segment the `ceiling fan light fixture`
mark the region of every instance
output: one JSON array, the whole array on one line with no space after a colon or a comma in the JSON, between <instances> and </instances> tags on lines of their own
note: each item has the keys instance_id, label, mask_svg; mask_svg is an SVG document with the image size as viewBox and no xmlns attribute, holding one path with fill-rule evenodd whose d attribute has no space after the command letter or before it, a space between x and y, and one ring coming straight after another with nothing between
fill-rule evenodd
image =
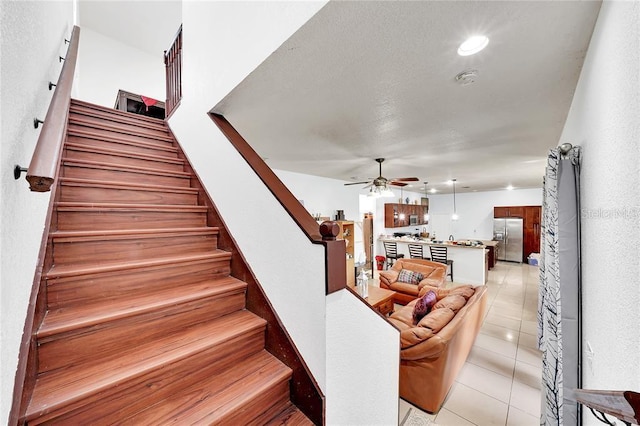
<instances>
[{"instance_id":1,"label":"ceiling fan light fixture","mask_svg":"<svg viewBox=\"0 0 640 426\"><path fill-rule=\"evenodd\" d=\"M476 35L469 38L462 43L459 47L457 51L458 55L463 56L469 56L477 53L484 49L488 45L489 41L488 37L481 35Z\"/></svg>"}]
</instances>

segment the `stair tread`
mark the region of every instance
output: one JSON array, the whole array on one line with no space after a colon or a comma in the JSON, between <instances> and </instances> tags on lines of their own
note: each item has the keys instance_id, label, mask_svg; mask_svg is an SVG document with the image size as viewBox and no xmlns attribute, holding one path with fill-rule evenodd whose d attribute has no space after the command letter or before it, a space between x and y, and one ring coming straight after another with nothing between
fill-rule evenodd
<instances>
[{"instance_id":1,"label":"stair tread","mask_svg":"<svg viewBox=\"0 0 640 426\"><path fill-rule=\"evenodd\" d=\"M60 242L66 240L76 241L83 240L97 240L118 239L163 237L170 236L174 234L179 235L195 234L204 235L217 235L220 229L216 227L197 227L187 228L181 227L179 228L161 228L149 229L145 228L139 229L115 230L93 231L59 231L51 232L50 234L55 242Z\"/></svg>"},{"instance_id":2,"label":"stair tread","mask_svg":"<svg viewBox=\"0 0 640 426\"><path fill-rule=\"evenodd\" d=\"M188 255L175 255L167 257L123 262L121 261L115 262L91 264L67 265L54 265L45 275L45 279L52 279L65 277L87 275L103 273L120 270L135 269L168 264L220 258L231 258L231 253L220 249L216 249L204 254Z\"/></svg>"},{"instance_id":3,"label":"stair tread","mask_svg":"<svg viewBox=\"0 0 640 426\"><path fill-rule=\"evenodd\" d=\"M155 121L140 119L142 117L148 117L138 114L136 114L114 109L105 109L82 105L72 101L69 108L70 113L84 115L101 119L131 123L151 129L168 132L164 120L154 119Z\"/></svg>"},{"instance_id":4,"label":"stair tread","mask_svg":"<svg viewBox=\"0 0 640 426\"><path fill-rule=\"evenodd\" d=\"M124 300L112 300L102 301L98 304L87 304L48 311L37 333L39 339L70 331L93 326L115 320L154 311L158 309L191 301L237 291L243 291L246 287L246 283L236 278L228 276L203 282L185 285L138 296Z\"/></svg>"},{"instance_id":5,"label":"stair tread","mask_svg":"<svg viewBox=\"0 0 640 426\"><path fill-rule=\"evenodd\" d=\"M70 149L76 151L81 151L121 157L141 159L145 160L172 163L179 165L184 165L186 160L174 157L149 154L125 152L121 150L110 149L106 148L96 147L89 145L70 142L65 143L65 149Z\"/></svg>"},{"instance_id":6,"label":"stair tread","mask_svg":"<svg viewBox=\"0 0 640 426\"><path fill-rule=\"evenodd\" d=\"M114 163L90 161L91 160L78 160L66 157L62 158L63 166L68 166L85 167L127 172L135 172L158 175L165 176L171 176L181 178L190 178L191 176L190 172L179 171L172 171L148 167L128 165L124 166Z\"/></svg>"},{"instance_id":7,"label":"stair tread","mask_svg":"<svg viewBox=\"0 0 640 426\"><path fill-rule=\"evenodd\" d=\"M37 380L33 395L26 414L26 420L29 421L43 414L52 412L90 395L96 394L166 365L176 362L192 354L222 343L243 334L266 326L266 321L247 311L243 310L226 315L207 322L185 329L178 333L168 335L154 341L137 346L135 353L127 357L115 356L87 365L56 370L40 376Z\"/></svg>"},{"instance_id":8,"label":"stair tread","mask_svg":"<svg viewBox=\"0 0 640 426\"><path fill-rule=\"evenodd\" d=\"M288 407L272 419L265 423L265 426L313 426L313 422L293 404L290 404Z\"/></svg>"},{"instance_id":9,"label":"stair tread","mask_svg":"<svg viewBox=\"0 0 640 426\"><path fill-rule=\"evenodd\" d=\"M114 114L134 118L138 120L147 121L154 124L159 124L163 125L165 122L163 119L132 113L131 112L118 110L104 106L91 103L77 99L71 98L71 106L89 109L102 111L106 112L110 114Z\"/></svg>"},{"instance_id":10,"label":"stair tread","mask_svg":"<svg viewBox=\"0 0 640 426\"><path fill-rule=\"evenodd\" d=\"M97 123L79 116L71 115L70 113L68 121L71 124L88 128L98 129L111 132L119 133L139 137L146 139L161 141L170 143L173 142L173 138L169 134L165 135L159 135L146 133L143 131L138 131L130 129L117 125L112 125L104 123Z\"/></svg>"},{"instance_id":11,"label":"stair tread","mask_svg":"<svg viewBox=\"0 0 640 426\"><path fill-rule=\"evenodd\" d=\"M169 145L162 145L155 143L139 141L137 140L120 136L108 135L102 135L89 131L78 128L76 129L68 129L68 135L99 140L107 142L125 144L163 151L176 153L179 151L176 147Z\"/></svg>"},{"instance_id":12,"label":"stair tread","mask_svg":"<svg viewBox=\"0 0 640 426\"><path fill-rule=\"evenodd\" d=\"M101 210L155 210L193 212L207 212L207 206L193 205L180 205L158 204L145 204L123 203L102 203L80 202L59 202L56 204L58 210L67 210L74 209L78 210L82 209Z\"/></svg>"},{"instance_id":13,"label":"stair tread","mask_svg":"<svg viewBox=\"0 0 640 426\"><path fill-rule=\"evenodd\" d=\"M216 424L224 420L225 415L232 413L236 410L252 405L254 398L273 386L289 379L291 375L291 370L272 355L264 350L239 362L223 373L203 380L172 395L170 399L165 400L127 419L127 423L144 425L176 423L181 424Z\"/></svg>"},{"instance_id":14,"label":"stair tread","mask_svg":"<svg viewBox=\"0 0 640 426\"><path fill-rule=\"evenodd\" d=\"M133 189L140 189L152 191L192 193L196 194L199 192L197 188L192 188L172 186L160 185L121 181L113 181L75 178L69 177L60 177L60 182L64 184L107 187Z\"/></svg>"}]
</instances>

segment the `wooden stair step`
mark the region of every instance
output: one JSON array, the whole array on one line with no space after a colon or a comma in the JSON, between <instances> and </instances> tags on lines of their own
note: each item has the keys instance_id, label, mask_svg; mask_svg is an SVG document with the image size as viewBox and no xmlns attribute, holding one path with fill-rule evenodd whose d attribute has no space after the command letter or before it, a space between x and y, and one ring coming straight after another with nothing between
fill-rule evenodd
<instances>
[{"instance_id":1,"label":"wooden stair step","mask_svg":"<svg viewBox=\"0 0 640 426\"><path fill-rule=\"evenodd\" d=\"M163 141L170 134L165 126L158 127L154 126L148 126L143 123L138 123L133 120L120 120L118 116L111 116L107 114L102 115L98 114L94 115L93 113L85 111L75 111L70 108L69 116L69 120L74 123L101 129L113 131L117 128L119 132L133 135L156 138Z\"/></svg>"},{"instance_id":2,"label":"wooden stair step","mask_svg":"<svg viewBox=\"0 0 640 426\"><path fill-rule=\"evenodd\" d=\"M38 371L41 373L69 367L77 367L83 363L91 363L95 361L97 354L101 357L117 354L123 357L135 350L138 343L151 341L192 326L244 309L246 283L230 277L141 295L135 298L124 299L81 305L48 311L37 334L38 342Z\"/></svg>"},{"instance_id":3,"label":"wooden stair step","mask_svg":"<svg viewBox=\"0 0 640 426\"><path fill-rule=\"evenodd\" d=\"M91 231L59 231L51 233L53 244L53 262L57 265L78 265L98 262L102 264L106 263L137 260L162 257L176 253L187 254L205 253L217 249L218 229L213 227L201 227L199 228L143 229L123 230Z\"/></svg>"},{"instance_id":4,"label":"wooden stair step","mask_svg":"<svg viewBox=\"0 0 640 426\"><path fill-rule=\"evenodd\" d=\"M142 314L167 306L183 303L203 297L209 297L231 292L245 291L247 284L239 279L229 276L167 289L162 289L156 292L143 294L130 298L115 300L108 300L103 303L97 300L94 304L89 303L74 307L49 310L46 315L37 333L38 339L45 339L67 332L97 325L124 318Z\"/></svg>"},{"instance_id":5,"label":"wooden stair step","mask_svg":"<svg viewBox=\"0 0 640 426\"><path fill-rule=\"evenodd\" d=\"M123 182L60 177L60 202L84 202L123 203L132 202L150 204L167 204L196 205L198 201L198 188L172 187L162 185L142 184L135 182Z\"/></svg>"},{"instance_id":6,"label":"wooden stair step","mask_svg":"<svg viewBox=\"0 0 640 426\"><path fill-rule=\"evenodd\" d=\"M117 136L111 135L99 135L81 128L75 129L68 129L67 142L76 143L117 150L127 153L138 152L159 155L178 157L178 149L172 145L151 143L144 141L136 140L126 137L126 135Z\"/></svg>"},{"instance_id":7,"label":"wooden stair step","mask_svg":"<svg viewBox=\"0 0 640 426\"><path fill-rule=\"evenodd\" d=\"M73 114L69 114L68 123L69 128L76 128L80 127L98 134L104 134L108 135L113 134L117 135L122 134L132 138L158 144L173 144L173 137L166 133L162 134L158 134L154 131L143 128L136 128L132 126L123 126L117 123L112 124L105 122L97 122L89 118Z\"/></svg>"},{"instance_id":8,"label":"wooden stair step","mask_svg":"<svg viewBox=\"0 0 640 426\"><path fill-rule=\"evenodd\" d=\"M109 107L99 105L76 99L71 99L70 108L85 110L94 112L95 113L105 113L111 116L118 116L124 119L133 120L137 122L143 122L149 125L161 126L165 126L165 120L157 118L114 109Z\"/></svg>"},{"instance_id":9,"label":"wooden stair step","mask_svg":"<svg viewBox=\"0 0 640 426\"><path fill-rule=\"evenodd\" d=\"M62 158L62 164L63 168L62 173L64 177L80 178L98 180L106 180L126 182L134 182L148 184L189 187L191 183L191 176L188 172L163 170L155 168L135 166L123 166L113 163L100 162Z\"/></svg>"},{"instance_id":10,"label":"wooden stair step","mask_svg":"<svg viewBox=\"0 0 640 426\"><path fill-rule=\"evenodd\" d=\"M97 203L80 203L58 202L57 206L58 222L58 230L65 231L136 229L144 228L149 229L187 227L206 227L206 220L207 206L167 205L137 204Z\"/></svg>"},{"instance_id":11,"label":"wooden stair step","mask_svg":"<svg viewBox=\"0 0 640 426\"><path fill-rule=\"evenodd\" d=\"M117 265L95 265L94 267L72 268L57 264L44 276L47 286L47 306L51 310L80 305L94 304L98 300L108 304L115 300L129 299L156 292L225 277L230 273L231 253L220 250L204 255L178 255L171 257L126 263Z\"/></svg>"},{"instance_id":12,"label":"wooden stair step","mask_svg":"<svg viewBox=\"0 0 640 426\"><path fill-rule=\"evenodd\" d=\"M126 419L126 423L139 425L176 424L209 424L224 425L263 424L263 418L288 406L290 369L264 350L248 359L242 360L231 369L215 377L207 377L187 388L182 389L167 400Z\"/></svg>"},{"instance_id":13,"label":"wooden stair step","mask_svg":"<svg viewBox=\"0 0 640 426\"><path fill-rule=\"evenodd\" d=\"M133 166L173 171L184 171L185 160L179 159L175 157L138 153L127 153L117 150L73 143L67 143L65 146L65 151L64 155L67 159L79 161L88 161L100 163L106 163L117 164L122 167Z\"/></svg>"},{"instance_id":14,"label":"wooden stair step","mask_svg":"<svg viewBox=\"0 0 640 426\"><path fill-rule=\"evenodd\" d=\"M127 124L162 132L168 135L168 130L165 124L164 120L155 119L154 121L141 120L139 117L146 117L142 115L130 113L122 114L125 111L121 111L113 109L104 109L87 107L87 106L76 103L72 101L69 110L70 114L75 114L87 117L88 118L95 118L119 124Z\"/></svg>"},{"instance_id":15,"label":"wooden stair step","mask_svg":"<svg viewBox=\"0 0 640 426\"><path fill-rule=\"evenodd\" d=\"M160 258L146 259L123 262L121 261L100 263L85 265L68 265L60 264L52 266L50 270L45 275L45 279L53 279L77 276L101 274L109 272L135 269L146 268L153 266L184 262L185 260L204 259L219 259L230 260L231 254L232 253L218 249L212 251L204 254L190 254L188 255L176 254Z\"/></svg>"},{"instance_id":16,"label":"wooden stair step","mask_svg":"<svg viewBox=\"0 0 640 426\"><path fill-rule=\"evenodd\" d=\"M100 359L98 353L94 363L54 371L39 375L25 419L30 424L38 424L53 420L64 420L71 424L86 424L98 421L104 422L104 413L130 408L142 402L148 404L156 398L172 395L176 390L175 380L179 378L199 381L203 372L210 374L217 369L238 360L237 356L245 357L260 351L260 344L264 345L264 332L267 322L247 311L239 311L216 319L210 322L199 324L148 342L140 342L135 353L126 357L114 356Z\"/></svg>"},{"instance_id":17,"label":"wooden stair step","mask_svg":"<svg viewBox=\"0 0 640 426\"><path fill-rule=\"evenodd\" d=\"M272 419L263 424L266 426L313 426L313 422L293 404L289 404L283 411L279 413Z\"/></svg>"}]
</instances>

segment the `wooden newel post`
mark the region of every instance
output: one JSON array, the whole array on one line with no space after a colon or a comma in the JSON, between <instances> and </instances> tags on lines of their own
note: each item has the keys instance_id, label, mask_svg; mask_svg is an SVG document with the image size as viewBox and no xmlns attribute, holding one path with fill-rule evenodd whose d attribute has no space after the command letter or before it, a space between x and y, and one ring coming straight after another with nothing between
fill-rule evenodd
<instances>
[{"instance_id":1,"label":"wooden newel post","mask_svg":"<svg viewBox=\"0 0 640 426\"><path fill-rule=\"evenodd\" d=\"M322 236L323 241L335 241L337 236L340 231L340 227L338 223L334 221L324 221L320 226L320 233Z\"/></svg>"}]
</instances>

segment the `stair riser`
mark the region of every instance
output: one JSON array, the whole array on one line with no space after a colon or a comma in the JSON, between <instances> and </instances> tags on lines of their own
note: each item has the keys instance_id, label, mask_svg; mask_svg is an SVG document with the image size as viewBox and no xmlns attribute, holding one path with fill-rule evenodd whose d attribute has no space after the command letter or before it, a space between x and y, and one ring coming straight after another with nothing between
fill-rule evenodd
<instances>
[{"instance_id":1,"label":"stair riser","mask_svg":"<svg viewBox=\"0 0 640 426\"><path fill-rule=\"evenodd\" d=\"M52 309L117 300L125 300L159 290L178 287L182 285L202 282L217 277L223 277L230 273L230 258L215 259L181 264L175 264L111 272L85 276L62 278L47 278L47 290L48 308Z\"/></svg>"},{"instance_id":2,"label":"stair riser","mask_svg":"<svg viewBox=\"0 0 640 426\"><path fill-rule=\"evenodd\" d=\"M101 115L114 118L119 121L122 120L138 123L144 126L151 127L166 128L164 124L165 120L152 117L127 112L111 108L84 102L76 99L71 100L70 112L78 112L93 116L97 116Z\"/></svg>"},{"instance_id":3,"label":"stair riser","mask_svg":"<svg viewBox=\"0 0 640 426\"><path fill-rule=\"evenodd\" d=\"M65 157L72 160L90 161L95 162L113 164L117 164L122 167L126 167L130 166L150 168L175 172L184 172L184 163L180 161L164 161L155 159L139 158L122 155L112 155L108 153L91 152L68 147L65 153Z\"/></svg>"},{"instance_id":4,"label":"stair riser","mask_svg":"<svg viewBox=\"0 0 640 426\"><path fill-rule=\"evenodd\" d=\"M182 187L186 188L190 187L190 179L186 177L178 176L165 175L141 171L125 170L111 170L82 165L68 165L66 161L62 171L62 176L72 178L109 181L144 184L163 185L175 187Z\"/></svg>"},{"instance_id":5,"label":"stair riser","mask_svg":"<svg viewBox=\"0 0 640 426\"><path fill-rule=\"evenodd\" d=\"M187 235L170 235L165 237L86 241L76 238L54 239L54 264L67 263L80 264L94 264L98 258L100 262L131 261L170 256L176 253L186 254L208 254L217 248L217 235L213 234L203 235Z\"/></svg>"},{"instance_id":6,"label":"stair riser","mask_svg":"<svg viewBox=\"0 0 640 426\"><path fill-rule=\"evenodd\" d=\"M139 145L132 141L114 141L98 138L92 138L73 135L72 134L68 136L68 142L101 148L115 150L124 153L135 153L151 155L159 155L169 157L178 157L177 151L168 146L167 149L161 149L160 147L156 146Z\"/></svg>"},{"instance_id":7,"label":"stair riser","mask_svg":"<svg viewBox=\"0 0 640 426\"><path fill-rule=\"evenodd\" d=\"M79 186L62 183L60 190L60 201L65 202L85 202L108 203L125 203L179 205L197 205L197 193L165 192L155 190L151 191L146 189L100 187L86 186Z\"/></svg>"},{"instance_id":8,"label":"stair riser","mask_svg":"<svg viewBox=\"0 0 640 426\"><path fill-rule=\"evenodd\" d=\"M217 374L230 366L239 359L258 352L264 347L264 328L228 341L221 345L212 347L171 364L134 378L125 383L79 400L68 406L39 417L36 422L29 422L29 426L53 420L65 424L94 424L98 418L104 424L118 424L129 415L148 407L165 398L169 397L178 390L209 376Z\"/></svg>"},{"instance_id":9,"label":"stair riser","mask_svg":"<svg viewBox=\"0 0 640 426\"><path fill-rule=\"evenodd\" d=\"M89 132L94 136L110 138L125 138L132 141L141 142L157 145L163 147L172 147L173 145L172 141L165 137L159 137L149 133L144 132L143 134L131 134L124 130L110 130L101 128L97 128L76 123L70 121L68 127L70 131L77 131L77 130Z\"/></svg>"},{"instance_id":10,"label":"stair riser","mask_svg":"<svg viewBox=\"0 0 640 426\"><path fill-rule=\"evenodd\" d=\"M130 211L101 211L96 209L88 210L58 211L58 229L62 231L118 230L171 228L186 227L202 227L206 225L206 213L196 212Z\"/></svg>"},{"instance_id":11,"label":"stair riser","mask_svg":"<svg viewBox=\"0 0 640 426\"><path fill-rule=\"evenodd\" d=\"M135 134L140 133L157 136L165 138L169 136L166 128L161 126L147 125L144 124L140 125L133 121L120 119L122 117L99 114L91 114L89 115L71 111L69 116L72 121L79 120L90 122L90 123L99 127L103 125L110 126L116 126L126 132L130 132Z\"/></svg>"},{"instance_id":12,"label":"stair riser","mask_svg":"<svg viewBox=\"0 0 640 426\"><path fill-rule=\"evenodd\" d=\"M109 357L117 354L124 356L142 342L149 342L169 334L205 321L209 321L224 315L244 308L245 298L244 291L221 295L172 306L137 316L118 320L51 336L38 340L38 362L39 374L52 370L94 362L98 358Z\"/></svg>"}]
</instances>

